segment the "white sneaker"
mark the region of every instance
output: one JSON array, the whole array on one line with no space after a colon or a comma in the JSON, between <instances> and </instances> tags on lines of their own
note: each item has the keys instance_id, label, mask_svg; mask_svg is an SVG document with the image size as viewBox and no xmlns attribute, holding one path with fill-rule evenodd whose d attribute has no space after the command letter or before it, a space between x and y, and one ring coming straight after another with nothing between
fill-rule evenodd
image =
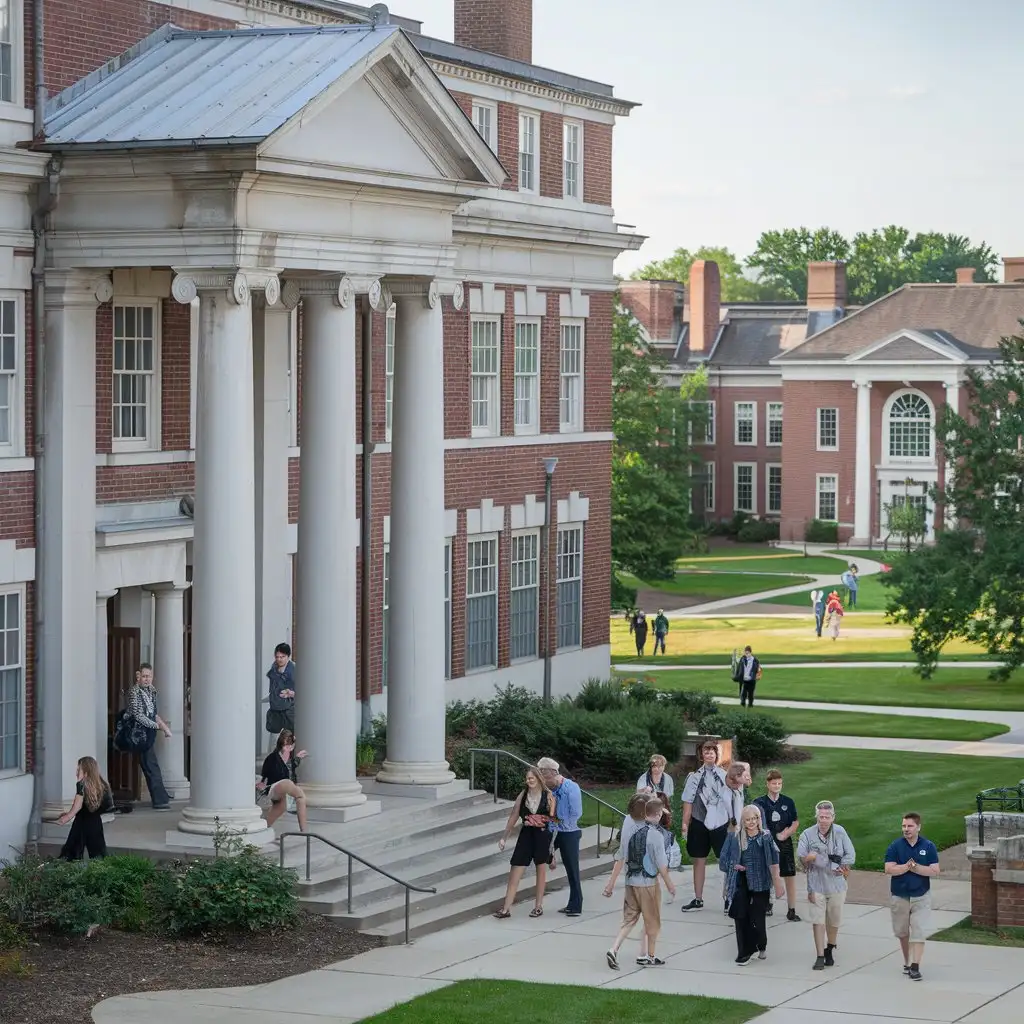
<instances>
[{"instance_id":1,"label":"white sneaker","mask_svg":"<svg viewBox=\"0 0 1024 1024\"><path fill-rule=\"evenodd\" d=\"M766 951L763 950L758 952L758 959L763 961L767 959Z\"/></svg>"}]
</instances>

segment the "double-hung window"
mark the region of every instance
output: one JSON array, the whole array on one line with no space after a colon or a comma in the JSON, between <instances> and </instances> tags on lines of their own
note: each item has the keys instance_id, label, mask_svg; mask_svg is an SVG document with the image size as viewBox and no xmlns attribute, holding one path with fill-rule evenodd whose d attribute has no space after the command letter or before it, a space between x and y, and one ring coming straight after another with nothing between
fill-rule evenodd
<instances>
[{"instance_id":1,"label":"double-hung window","mask_svg":"<svg viewBox=\"0 0 1024 1024\"><path fill-rule=\"evenodd\" d=\"M159 379L158 375L159 317L157 304L115 304L113 308L113 396L112 409L113 447L118 451L159 449Z\"/></svg>"},{"instance_id":2,"label":"double-hung window","mask_svg":"<svg viewBox=\"0 0 1024 1024\"><path fill-rule=\"evenodd\" d=\"M494 537L468 540L467 547L466 602L466 671L497 666L498 606L498 539Z\"/></svg>"},{"instance_id":3,"label":"double-hung window","mask_svg":"<svg viewBox=\"0 0 1024 1024\"><path fill-rule=\"evenodd\" d=\"M766 468L766 501L765 510L767 515L777 515L782 513L782 466L778 464L769 464Z\"/></svg>"},{"instance_id":4,"label":"double-hung window","mask_svg":"<svg viewBox=\"0 0 1024 1024\"><path fill-rule=\"evenodd\" d=\"M709 462L705 464L704 485L704 511L715 512L715 462Z\"/></svg>"},{"instance_id":5,"label":"double-hung window","mask_svg":"<svg viewBox=\"0 0 1024 1024\"><path fill-rule=\"evenodd\" d=\"M497 153L497 107L493 104L475 100L472 104L472 119L474 127L482 139L493 152Z\"/></svg>"},{"instance_id":6,"label":"double-hung window","mask_svg":"<svg viewBox=\"0 0 1024 1024\"><path fill-rule=\"evenodd\" d=\"M18 772L24 768L24 735L25 713L24 690L24 657L23 590L0 593L0 772Z\"/></svg>"},{"instance_id":7,"label":"double-hung window","mask_svg":"<svg viewBox=\"0 0 1024 1024\"><path fill-rule=\"evenodd\" d=\"M838 450L838 409L833 407L817 408L817 450Z\"/></svg>"},{"instance_id":8,"label":"double-hung window","mask_svg":"<svg viewBox=\"0 0 1024 1024\"><path fill-rule=\"evenodd\" d=\"M22 454L23 420L23 401L24 389L22 372L23 349L19 327L19 316L18 301L13 298L0 299L0 456Z\"/></svg>"},{"instance_id":9,"label":"double-hung window","mask_svg":"<svg viewBox=\"0 0 1024 1024\"><path fill-rule=\"evenodd\" d=\"M838 477L833 474L818 474L816 478L816 515L819 520L827 522L837 522L838 496Z\"/></svg>"},{"instance_id":10,"label":"double-hung window","mask_svg":"<svg viewBox=\"0 0 1024 1024\"><path fill-rule=\"evenodd\" d=\"M703 403L705 408L704 417L704 436L702 444L714 444L716 437L716 405L715 401L711 400Z\"/></svg>"},{"instance_id":11,"label":"double-hung window","mask_svg":"<svg viewBox=\"0 0 1024 1024\"><path fill-rule=\"evenodd\" d=\"M734 403L734 410L735 422L734 426L735 434L734 440L736 445L756 445L756 403L744 401Z\"/></svg>"},{"instance_id":12,"label":"double-hung window","mask_svg":"<svg viewBox=\"0 0 1024 1024\"><path fill-rule=\"evenodd\" d=\"M385 544L383 560L383 595L382 618L382 685L387 687L389 680L390 588L390 553L389 546Z\"/></svg>"},{"instance_id":13,"label":"double-hung window","mask_svg":"<svg viewBox=\"0 0 1024 1024\"><path fill-rule=\"evenodd\" d=\"M473 318L471 329L471 384L472 436L497 436L500 432L500 318L481 318Z\"/></svg>"},{"instance_id":14,"label":"double-hung window","mask_svg":"<svg viewBox=\"0 0 1024 1024\"><path fill-rule=\"evenodd\" d=\"M560 326L560 432L581 432L583 428L583 387L584 327L582 321L563 321Z\"/></svg>"},{"instance_id":15,"label":"double-hung window","mask_svg":"<svg viewBox=\"0 0 1024 1024\"><path fill-rule=\"evenodd\" d=\"M583 531L582 525L558 527L556 560L557 576L557 625L556 629L557 649L580 647L582 642L582 553Z\"/></svg>"},{"instance_id":16,"label":"double-hung window","mask_svg":"<svg viewBox=\"0 0 1024 1024\"><path fill-rule=\"evenodd\" d=\"M19 16L11 0L0 0L0 101L11 103L15 101L16 67L20 63L15 52L15 18Z\"/></svg>"},{"instance_id":17,"label":"double-hung window","mask_svg":"<svg viewBox=\"0 0 1024 1024\"><path fill-rule=\"evenodd\" d=\"M519 191L534 193L538 191L539 165L538 129L539 119L537 115L528 113L519 113Z\"/></svg>"},{"instance_id":18,"label":"double-hung window","mask_svg":"<svg viewBox=\"0 0 1024 1024\"><path fill-rule=\"evenodd\" d=\"M779 402L766 402L767 430L766 444L770 446L781 446L783 438L783 403Z\"/></svg>"},{"instance_id":19,"label":"double-hung window","mask_svg":"<svg viewBox=\"0 0 1024 1024\"><path fill-rule=\"evenodd\" d=\"M385 320L385 332L386 336L385 349L385 406L386 428L386 441L391 442L393 422L394 379L395 342L396 320L396 305L392 303Z\"/></svg>"},{"instance_id":20,"label":"double-hung window","mask_svg":"<svg viewBox=\"0 0 1024 1024\"><path fill-rule=\"evenodd\" d=\"M534 532L514 534L511 539L511 566L510 655L511 660L537 657L538 651L539 571L539 534Z\"/></svg>"},{"instance_id":21,"label":"double-hung window","mask_svg":"<svg viewBox=\"0 0 1024 1024\"><path fill-rule=\"evenodd\" d=\"M515 371L514 392L515 414L515 434L533 434L539 431L539 381L540 320L517 320L515 326Z\"/></svg>"},{"instance_id":22,"label":"double-hung window","mask_svg":"<svg viewBox=\"0 0 1024 1024\"><path fill-rule=\"evenodd\" d=\"M752 514L756 514L756 465L752 463L734 463L734 511L740 511Z\"/></svg>"},{"instance_id":23,"label":"double-hung window","mask_svg":"<svg viewBox=\"0 0 1024 1024\"><path fill-rule=\"evenodd\" d=\"M566 121L563 125L563 189L564 197L576 200L582 199L583 127L579 122Z\"/></svg>"}]
</instances>

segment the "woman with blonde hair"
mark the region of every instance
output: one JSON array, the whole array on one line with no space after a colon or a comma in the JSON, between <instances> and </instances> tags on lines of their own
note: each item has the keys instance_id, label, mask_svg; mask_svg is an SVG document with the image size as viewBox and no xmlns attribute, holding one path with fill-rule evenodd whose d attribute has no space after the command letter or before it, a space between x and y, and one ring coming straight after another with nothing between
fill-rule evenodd
<instances>
[{"instance_id":1,"label":"woman with blonde hair","mask_svg":"<svg viewBox=\"0 0 1024 1024\"><path fill-rule=\"evenodd\" d=\"M517 820L522 824L510 862L511 866L505 898L502 906L493 916L498 919L510 918L518 887L530 863L535 864L536 878L535 902L529 916L535 918L542 916L547 869L553 863L552 844L553 836L547 827L556 814L556 800L545 784L538 769L531 766L525 771L525 787L518 796L510 812L504 832L498 843L499 850L503 851Z\"/></svg>"},{"instance_id":2,"label":"woman with blonde hair","mask_svg":"<svg viewBox=\"0 0 1024 1024\"><path fill-rule=\"evenodd\" d=\"M57 819L57 823L62 825L73 820L72 827L59 855L61 859L70 861L81 860L87 851L90 859L101 858L107 855L102 819L102 814L112 812L114 808L113 799L109 785L100 773L97 761L91 755L79 759L76 770L76 793L71 808Z\"/></svg>"},{"instance_id":3,"label":"woman with blonde hair","mask_svg":"<svg viewBox=\"0 0 1024 1024\"><path fill-rule=\"evenodd\" d=\"M300 831L306 831L307 818L305 793L297 784L297 770L299 762L308 755L305 750L295 751L296 740L293 732L287 728L279 733L275 749L265 758L257 788L271 800L271 806L266 815L267 826L271 826L284 812L287 806L287 798L291 797L295 802Z\"/></svg>"},{"instance_id":4,"label":"woman with blonde hair","mask_svg":"<svg viewBox=\"0 0 1024 1024\"><path fill-rule=\"evenodd\" d=\"M662 793L670 799L674 793L674 783L672 777L666 773L667 760L662 754L655 754L650 757L648 770L637 779L637 791L655 794Z\"/></svg>"}]
</instances>

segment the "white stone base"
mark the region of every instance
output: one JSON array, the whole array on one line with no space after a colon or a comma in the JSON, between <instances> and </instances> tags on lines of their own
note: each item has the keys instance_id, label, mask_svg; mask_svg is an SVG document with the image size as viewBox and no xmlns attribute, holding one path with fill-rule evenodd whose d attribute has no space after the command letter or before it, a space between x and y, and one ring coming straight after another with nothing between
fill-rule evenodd
<instances>
[{"instance_id":1,"label":"white stone base","mask_svg":"<svg viewBox=\"0 0 1024 1024\"><path fill-rule=\"evenodd\" d=\"M213 834L205 834L184 832L179 829L169 829L165 834L165 842L168 849L200 850L211 851L215 850L214 838ZM248 845L252 845L262 849L270 846L275 843L276 837L274 829L270 827L265 827L261 829L248 831L242 836L236 837Z\"/></svg>"},{"instance_id":2,"label":"white stone base","mask_svg":"<svg viewBox=\"0 0 1024 1024\"><path fill-rule=\"evenodd\" d=\"M364 793L373 796L382 796L435 800L443 797L468 792L469 788L468 780L456 779L449 783L437 785L407 785L396 783L383 782L376 778L361 780Z\"/></svg>"},{"instance_id":3,"label":"white stone base","mask_svg":"<svg viewBox=\"0 0 1024 1024\"><path fill-rule=\"evenodd\" d=\"M195 808L188 805L182 810L178 825L178 832L211 837L220 829L232 834L244 833L254 835L267 829L259 806L254 804L250 807L234 808Z\"/></svg>"},{"instance_id":4,"label":"white stone base","mask_svg":"<svg viewBox=\"0 0 1024 1024\"><path fill-rule=\"evenodd\" d=\"M321 822L338 823L347 822L379 814L383 807L379 800L365 800L362 804L345 807L314 807L307 804L307 818L309 822Z\"/></svg>"},{"instance_id":5,"label":"white stone base","mask_svg":"<svg viewBox=\"0 0 1024 1024\"><path fill-rule=\"evenodd\" d=\"M365 803L366 799L358 782L353 781L344 783L330 784L304 783L300 784L306 798L306 803L309 810L316 808L320 810L338 810L358 807Z\"/></svg>"},{"instance_id":6,"label":"white stone base","mask_svg":"<svg viewBox=\"0 0 1024 1024\"><path fill-rule=\"evenodd\" d=\"M171 800L176 801L182 800L187 801L190 797L190 783L187 779L171 780L164 778L164 784L165 788Z\"/></svg>"},{"instance_id":7,"label":"white stone base","mask_svg":"<svg viewBox=\"0 0 1024 1024\"><path fill-rule=\"evenodd\" d=\"M377 782L410 786L443 786L455 781L455 774L449 770L447 761L433 762L413 762L391 761L386 759L376 777Z\"/></svg>"}]
</instances>

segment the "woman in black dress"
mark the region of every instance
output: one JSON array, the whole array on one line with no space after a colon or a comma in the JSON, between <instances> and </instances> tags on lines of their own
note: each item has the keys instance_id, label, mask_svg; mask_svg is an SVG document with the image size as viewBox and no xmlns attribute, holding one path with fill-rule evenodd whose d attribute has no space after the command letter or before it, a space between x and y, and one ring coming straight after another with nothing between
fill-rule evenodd
<instances>
[{"instance_id":1,"label":"woman in black dress","mask_svg":"<svg viewBox=\"0 0 1024 1024\"><path fill-rule=\"evenodd\" d=\"M507 822L504 834L497 845L502 852L517 820L521 822L521 828L511 859L511 869L503 906L493 915L499 919L509 919L519 884L531 862L536 866L536 884L535 905L529 917L541 917L548 864L552 863L552 834L547 827L555 815L555 799L545 785L537 769L531 767L526 770L525 788L516 799Z\"/></svg>"},{"instance_id":2,"label":"woman in black dress","mask_svg":"<svg viewBox=\"0 0 1024 1024\"><path fill-rule=\"evenodd\" d=\"M306 800L304 792L297 784L297 765L307 754L306 750L295 751L296 740L293 731L284 728L279 734L275 749L265 758L257 788L262 795L270 799L271 805L266 815L267 826L272 826L287 808L287 798L291 797L295 802L300 831L306 831L307 821Z\"/></svg>"},{"instance_id":3,"label":"woman in black dress","mask_svg":"<svg viewBox=\"0 0 1024 1024\"><path fill-rule=\"evenodd\" d=\"M76 772L76 793L71 809L57 819L57 823L62 825L73 819L72 827L60 853L60 858L69 861L81 860L87 850L90 859L105 857L107 852L102 821L102 815L113 810L113 800L109 785L102 777L95 759L87 756L78 760Z\"/></svg>"}]
</instances>

